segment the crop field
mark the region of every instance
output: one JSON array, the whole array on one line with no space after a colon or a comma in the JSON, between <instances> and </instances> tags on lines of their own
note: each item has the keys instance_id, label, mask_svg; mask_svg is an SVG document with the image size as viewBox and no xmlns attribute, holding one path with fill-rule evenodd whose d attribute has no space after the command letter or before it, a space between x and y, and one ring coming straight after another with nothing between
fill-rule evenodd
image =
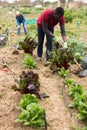
<instances>
[{"instance_id":1,"label":"crop field","mask_svg":"<svg viewBox=\"0 0 87 130\"><path fill-rule=\"evenodd\" d=\"M55 37L53 41L53 49L50 61L51 61L51 65L45 65L46 61L45 57L46 47L44 42L44 45L42 61L37 61L37 28L36 21L39 15L44 8L40 9L35 9L31 7L29 8L24 8L22 7L18 9L25 15L25 18L31 22L27 24L28 34L24 35L23 29L21 26L21 34L17 36L17 27L15 19L15 9L10 6L5 8L2 7L0 10L0 34L5 34L6 27L8 30L7 41L5 45L0 47L0 130L87 130L87 75L79 77L79 73L85 69L81 65L82 59L87 56L87 13L84 13L84 9L74 10L76 11L69 10L65 10L65 15L66 21L65 25L67 34L67 40L68 48L63 49L61 46L63 44L58 24L55 28Z\"/></svg>"}]
</instances>

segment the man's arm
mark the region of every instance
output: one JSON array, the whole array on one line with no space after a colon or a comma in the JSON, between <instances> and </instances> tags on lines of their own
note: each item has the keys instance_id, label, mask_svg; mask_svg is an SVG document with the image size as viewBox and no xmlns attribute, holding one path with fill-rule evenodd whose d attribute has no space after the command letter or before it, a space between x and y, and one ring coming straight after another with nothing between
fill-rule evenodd
<instances>
[{"instance_id":1,"label":"man's arm","mask_svg":"<svg viewBox=\"0 0 87 130\"><path fill-rule=\"evenodd\" d=\"M65 26L66 25L62 24L60 25L60 29L63 41L66 42L67 41L66 36Z\"/></svg>"},{"instance_id":2,"label":"man's arm","mask_svg":"<svg viewBox=\"0 0 87 130\"><path fill-rule=\"evenodd\" d=\"M44 22L42 22L42 27L44 32L53 37L54 37L54 34L50 31L48 29L48 24Z\"/></svg>"},{"instance_id":3,"label":"man's arm","mask_svg":"<svg viewBox=\"0 0 87 130\"><path fill-rule=\"evenodd\" d=\"M16 18L16 24L19 25L20 25L20 23L17 17Z\"/></svg>"}]
</instances>

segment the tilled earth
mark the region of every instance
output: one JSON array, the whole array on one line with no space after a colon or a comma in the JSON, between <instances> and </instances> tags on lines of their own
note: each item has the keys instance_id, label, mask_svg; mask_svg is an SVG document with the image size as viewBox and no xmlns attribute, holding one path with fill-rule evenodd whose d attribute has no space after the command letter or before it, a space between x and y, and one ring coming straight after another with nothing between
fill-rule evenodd
<instances>
[{"instance_id":1,"label":"tilled earth","mask_svg":"<svg viewBox=\"0 0 87 130\"><path fill-rule=\"evenodd\" d=\"M15 119L18 117L19 113L19 112L17 109L17 107L22 96L23 95L18 92L13 90L12 87L13 86L16 84L14 80L14 78L18 78L22 71L27 69L23 66L23 65L22 61L24 57L24 52L21 50L17 50L18 53L14 54L14 53L16 50L15 48L11 47L6 47L0 49L0 92L0 130L33 130L33 128L23 126L23 124L15 123ZM46 117L48 124L48 130L72 130L71 127L77 127L79 122L78 123L75 119L75 116L73 117L68 109L63 97L64 95L62 94L63 88L63 79L59 76L57 74L53 74L49 67L50 66L44 66L45 62L44 57L42 62L37 62L37 69L33 69L34 73L35 72L39 75L40 87L40 93L45 93L50 97L39 101L41 105L46 111ZM87 82L86 77L84 78L80 78L76 75L74 73L78 68L78 66L74 65L72 65L70 69L71 71L71 75L70 73L69 77L74 79L75 82L85 86L86 88ZM2 64L6 63L8 65L9 69L8 68L4 69L2 69ZM36 61L36 49L33 55L33 56ZM66 103L68 99L66 97Z\"/></svg>"}]
</instances>

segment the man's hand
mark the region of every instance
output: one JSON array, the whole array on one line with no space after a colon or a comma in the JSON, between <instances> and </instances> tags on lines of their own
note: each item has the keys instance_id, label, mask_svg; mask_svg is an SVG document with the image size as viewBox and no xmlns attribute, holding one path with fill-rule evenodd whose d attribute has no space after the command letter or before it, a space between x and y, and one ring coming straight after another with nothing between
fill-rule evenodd
<instances>
[{"instance_id":1,"label":"man's hand","mask_svg":"<svg viewBox=\"0 0 87 130\"><path fill-rule=\"evenodd\" d=\"M20 25L18 25L18 28L20 28Z\"/></svg>"},{"instance_id":2,"label":"man's hand","mask_svg":"<svg viewBox=\"0 0 87 130\"><path fill-rule=\"evenodd\" d=\"M50 35L52 37L54 37L54 34L50 32L49 36Z\"/></svg>"},{"instance_id":3,"label":"man's hand","mask_svg":"<svg viewBox=\"0 0 87 130\"><path fill-rule=\"evenodd\" d=\"M68 47L67 42L66 36L62 36L64 43L63 44L63 48L67 48Z\"/></svg>"},{"instance_id":4,"label":"man's hand","mask_svg":"<svg viewBox=\"0 0 87 130\"><path fill-rule=\"evenodd\" d=\"M62 36L63 41L66 42L67 41L66 36Z\"/></svg>"}]
</instances>

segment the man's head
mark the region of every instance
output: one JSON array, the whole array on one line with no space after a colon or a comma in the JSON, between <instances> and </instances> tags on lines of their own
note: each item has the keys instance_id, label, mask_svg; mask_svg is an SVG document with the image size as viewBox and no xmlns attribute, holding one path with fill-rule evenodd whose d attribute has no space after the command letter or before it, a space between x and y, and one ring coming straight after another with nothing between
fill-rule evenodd
<instances>
[{"instance_id":1,"label":"man's head","mask_svg":"<svg viewBox=\"0 0 87 130\"><path fill-rule=\"evenodd\" d=\"M20 14L20 12L18 11L16 11L16 16L19 16Z\"/></svg>"},{"instance_id":2,"label":"man's head","mask_svg":"<svg viewBox=\"0 0 87 130\"><path fill-rule=\"evenodd\" d=\"M54 11L54 15L55 19L60 19L64 14L64 9L61 7L57 7Z\"/></svg>"}]
</instances>

